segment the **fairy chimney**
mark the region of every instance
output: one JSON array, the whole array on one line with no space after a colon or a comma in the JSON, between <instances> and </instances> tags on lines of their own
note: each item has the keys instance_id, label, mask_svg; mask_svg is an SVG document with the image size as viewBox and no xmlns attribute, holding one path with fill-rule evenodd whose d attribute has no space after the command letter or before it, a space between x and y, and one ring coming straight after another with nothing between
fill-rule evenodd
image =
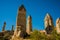
<instances>
[{"instance_id":1,"label":"fairy chimney","mask_svg":"<svg viewBox=\"0 0 60 40\"><path fill-rule=\"evenodd\" d=\"M52 32L54 26L53 25L53 21L51 16L47 13L44 20L45 28L46 31L48 35L49 34Z\"/></svg>"},{"instance_id":2,"label":"fairy chimney","mask_svg":"<svg viewBox=\"0 0 60 40\"><path fill-rule=\"evenodd\" d=\"M56 29L57 33L60 33L60 19L59 17L56 21Z\"/></svg>"},{"instance_id":3,"label":"fairy chimney","mask_svg":"<svg viewBox=\"0 0 60 40\"><path fill-rule=\"evenodd\" d=\"M31 16L28 16L27 23L26 33L27 32L29 35L32 31L32 20Z\"/></svg>"}]
</instances>

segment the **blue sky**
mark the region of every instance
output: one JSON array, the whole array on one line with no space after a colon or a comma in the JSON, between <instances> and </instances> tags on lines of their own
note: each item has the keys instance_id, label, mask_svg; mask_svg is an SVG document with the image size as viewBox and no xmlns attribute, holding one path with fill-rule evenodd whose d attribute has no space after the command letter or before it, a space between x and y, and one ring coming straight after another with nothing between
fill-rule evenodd
<instances>
[{"instance_id":1,"label":"blue sky","mask_svg":"<svg viewBox=\"0 0 60 40\"><path fill-rule=\"evenodd\" d=\"M18 12L18 8L23 4L25 6L26 10L27 17L29 15L33 16L32 17L32 27L33 29L42 30L44 29L44 18L46 14L47 13L48 13L52 16L54 24L55 25L56 20L59 16L60 18L60 0L0 0L0 31L1 31L5 20L6 22L6 30L11 30L12 25L14 25L15 28L16 26L16 17Z\"/></svg>"}]
</instances>

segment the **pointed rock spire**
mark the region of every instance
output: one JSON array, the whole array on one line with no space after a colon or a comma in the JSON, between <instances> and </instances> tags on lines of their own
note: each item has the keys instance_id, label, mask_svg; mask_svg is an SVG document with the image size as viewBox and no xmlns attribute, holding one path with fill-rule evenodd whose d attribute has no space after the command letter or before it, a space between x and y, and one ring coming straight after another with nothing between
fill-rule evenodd
<instances>
[{"instance_id":1,"label":"pointed rock spire","mask_svg":"<svg viewBox=\"0 0 60 40\"><path fill-rule=\"evenodd\" d=\"M20 10L24 9L25 12L26 10L23 4L19 7L19 11Z\"/></svg>"},{"instance_id":2,"label":"pointed rock spire","mask_svg":"<svg viewBox=\"0 0 60 40\"><path fill-rule=\"evenodd\" d=\"M14 25L12 25L12 29L10 30L14 31Z\"/></svg>"},{"instance_id":3,"label":"pointed rock spire","mask_svg":"<svg viewBox=\"0 0 60 40\"><path fill-rule=\"evenodd\" d=\"M2 31L5 31L6 23L5 21L2 29Z\"/></svg>"},{"instance_id":4,"label":"pointed rock spire","mask_svg":"<svg viewBox=\"0 0 60 40\"><path fill-rule=\"evenodd\" d=\"M47 13L44 20L45 27L46 31L48 34L52 32L54 26L53 25L53 21L51 16Z\"/></svg>"},{"instance_id":5,"label":"pointed rock spire","mask_svg":"<svg viewBox=\"0 0 60 40\"><path fill-rule=\"evenodd\" d=\"M52 18L50 14L48 12L45 17L45 21L47 19L51 19L52 21Z\"/></svg>"},{"instance_id":6,"label":"pointed rock spire","mask_svg":"<svg viewBox=\"0 0 60 40\"><path fill-rule=\"evenodd\" d=\"M46 26L51 25L52 26L53 25L53 21L51 16L49 16L51 15L47 13L44 20L45 24L45 27L48 27Z\"/></svg>"}]
</instances>

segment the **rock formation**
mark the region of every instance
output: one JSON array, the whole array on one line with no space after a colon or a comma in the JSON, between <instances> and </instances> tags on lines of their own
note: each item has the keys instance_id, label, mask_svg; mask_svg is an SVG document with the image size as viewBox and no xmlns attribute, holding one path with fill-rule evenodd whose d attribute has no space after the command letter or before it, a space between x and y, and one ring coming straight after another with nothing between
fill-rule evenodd
<instances>
[{"instance_id":1,"label":"rock formation","mask_svg":"<svg viewBox=\"0 0 60 40\"><path fill-rule=\"evenodd\" d=\"M28 16L27 23L26 33L27 32L29 35L32 31L32 20L31 16Z\"/></svg>"},{"instance_id":2,"label":"rock formation","mask_svg":"<svg viewBox=\"0 0 60 40\"><path fill-rule=\"evenodd\" d=\"M18 14L16 20L16 29L14 31L14 26L12 24L12 29L10 30L5 31L7 30L5 30L6 24L6 23L5 21L2 29L2 32L0 32L0 39L2 40L3 39L6 40L31 40L27 37L30 37L30 33L34 33L32 31L32 17L30 16L28 16L27 21L27 26L26 23L26 10L23 5L21 5L18 10ZM40 33L45 34L51 34L51 33L55 28L58 34L59 32L60 34L60 19L59 17L56 21L56 27L54 28L52 17L47 13L44 20L45 28L45 30L40 30ZM25 39L25 38L26 38L27 39ZM2 38L2 39L1 39L1 38Z\"/></svg>"},{"instance_id":3,"label":"rock formation","mask_svg":"<svg viewBox=\"0 0 60 40\"><path fill-rule=\"evenodd\" d=\"M59 17L56 21L56 27L57 33L60 33L60 19Z\"/></svg>"},{"instance_id":4,"label":"rock formation","mask_svg":"<svg viewBox=\"0 0 60 40\"><path fill-rule=\"evenodd\" d=\"M46 15L44 20L45 24L44 22L45 26L45 29L48 35L49 34L52 32L54 26L53 25L53 21L51 16L47 13L47 15Z\"/></svg>"},{"instance_id":5,"label":"rock formation","mask_svg":"<svg viewBox=\"0 0 60 40\"><path fill-rule=\"evenodd\" d=\"M14 25L12 25L12 27L11 31L14 31Z\"/></svg>"},{"instance_id":6,"label":"rock formation","mask_svg":"<svg viewBox=\"0 0 60 40\"><path fill-rule=\"evenodd\" d=\"M6 23L5 21L2 29L2 31L5 31Z\"/></svg>"},{"instance_id":7,"label":"rock formation","mask_svg":"<svg viewBox=\"0 0 60 40\"><path fill-rule=\"evenodd\" d=\"M26 10L22 4L21 7L19 7L17 18L16 24L16 28L14 32L14 34L12 38L12 39L17 38L17 39L20 38L24 38L24 37L26 33Z\"/></svg>"}]
</instances>

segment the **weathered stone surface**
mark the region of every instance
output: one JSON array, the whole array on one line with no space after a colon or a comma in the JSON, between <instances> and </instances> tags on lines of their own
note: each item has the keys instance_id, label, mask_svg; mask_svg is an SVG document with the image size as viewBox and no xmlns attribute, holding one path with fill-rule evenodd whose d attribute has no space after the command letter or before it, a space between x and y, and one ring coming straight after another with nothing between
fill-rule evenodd
<instances>
[{"instance_id":1,"label":"weathered stone surface","mask_svg":"<svg viewBox=\"0 0 60 40\"><path fill-rule=\"evenodd\" d=\"M44 22L45 26L45 29L47 33L51 33L53 29L54 25L53 27L53 21L51 16L47 13L47 15L46 15L44 20L45 24Z\"/></svg>"},{"instance_id":2,"label":"weathered stone surface","mask_svg":"<svg viewBox=\"0 0 60 40\"><path fill-rule=\"evenodd\" d=\"M23 5L20 6L22 7L19 7L17 18L16 24L16 28L14 32L14 34L12 38L12 39L16 38L16 40L20 40L17 38L24 38L26 31L26 11Z\"/></svg>"},{"instance_id":3,"label":"weathered stone surface","mask_svg":"<svg viewBox=\"0 0 60 40\"><path fill-rule=\"evenodd\" d=\"M32 31L32 20L31 16L28 16L27 23L26 31L29 35Z\"/></svg>"},{"instance_id":4,"label":"weathered stone surface","mask_svg":"<svg viewBox=\"0 0 60 40\"><path fill-rule=\"evenodd\" d=\"M59 17L56 21L56 27L57 33L60 33L60 19Z\"/></svg>"}]
</instances>

